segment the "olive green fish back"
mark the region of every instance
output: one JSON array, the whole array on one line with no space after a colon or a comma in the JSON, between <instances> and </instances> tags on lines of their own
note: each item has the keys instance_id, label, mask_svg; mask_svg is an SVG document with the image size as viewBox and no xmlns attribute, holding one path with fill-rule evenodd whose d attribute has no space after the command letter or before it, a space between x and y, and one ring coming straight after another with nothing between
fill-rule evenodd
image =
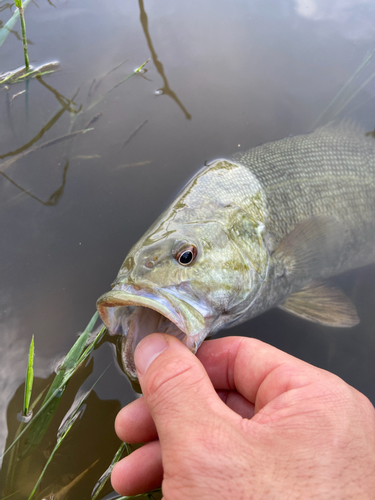
<instances>
[{"instance_id":1,"label":"olive green fish back","mask_svg":"<svg viewBox=\"0 0 375 500\"><path fill-rule=\"evenodd\" d=\"M334 216L342 226L346 234L345 243L339 265L341 271L374 261L375 254L375 140L366 136L359 128L349 123L343 123L336 126L331 125L321 128L310 134L287 138L260 146L243 153L236 153L231 159L245 166L256 176L265 194L265 224L272 237L275 248L289 234L298 223L314 215Z\"/></svg>"}]
</instances>

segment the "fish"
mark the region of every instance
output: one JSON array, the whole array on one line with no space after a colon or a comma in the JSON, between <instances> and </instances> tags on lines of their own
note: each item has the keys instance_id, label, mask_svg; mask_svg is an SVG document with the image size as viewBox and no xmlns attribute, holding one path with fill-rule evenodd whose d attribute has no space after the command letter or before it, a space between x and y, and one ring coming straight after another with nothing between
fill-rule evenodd
<instances>
[{"instance_id":1,"label":"fish","mask_svg":"<svg viewBox=\"0 0 375 500\"><path fill-rule=\"evenodd\" d=\"M375 142L357 125L347 122L329 124L310 133L286 138L212 161L199 170L138 242L132 247L124 261L110 291L101 296L97 302L99 314L111 334L121 334L123 341L121 357L124 370L132 381L138 379L133 357L135 349L141 339L153 332L167 333L176 337L195 353L204 340L222 329L234 326L276 307L319 324L336 327L352 327L359 322L355 306L342 290L332 284L331 278L345 271L375 262Z\"/></svg>"}]
</instances>

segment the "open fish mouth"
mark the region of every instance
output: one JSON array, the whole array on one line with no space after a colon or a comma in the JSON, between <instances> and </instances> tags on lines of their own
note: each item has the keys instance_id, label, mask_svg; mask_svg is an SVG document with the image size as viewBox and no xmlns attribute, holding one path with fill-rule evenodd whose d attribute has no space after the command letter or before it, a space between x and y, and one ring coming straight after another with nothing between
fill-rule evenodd
<instances>
[{"instance_id":1,"label":"open fish mouth","mask_svg":"<svg viewBox=\"0 0 375 500\"><path fill-rule=\"evenodd\" d=\"M143 338L152 333L164 333L174 336L183 342L194 354L207 334L204 316L189 303L164 290L158 290L157 294L142 287L134 287L130 285L117 285L113 290L101 296L96 303L100 315L110 334L118 334L123 335L123 345L121 355L124 370L132 380L137 380L137 374L134 362L134 352L137 345Z\"/></svg>"}]
</instances>

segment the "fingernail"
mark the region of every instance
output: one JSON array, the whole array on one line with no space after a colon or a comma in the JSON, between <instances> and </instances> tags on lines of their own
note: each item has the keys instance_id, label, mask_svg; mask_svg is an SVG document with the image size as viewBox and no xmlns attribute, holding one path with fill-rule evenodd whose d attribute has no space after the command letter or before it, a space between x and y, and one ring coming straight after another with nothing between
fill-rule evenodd
<instances>
[{"instance_id":1,"label":"fingernail","mask_svg":"<svg viewBox=\"0 0 375 500\"><path fill-rule=\"evenodd\" d=\"M152 335L145 337L137 347L135 351L134 358L136 367L139 374L142 375L146 372L150 364L169 346L168 344L161 335Z\"/></svg>"}]
</instances>

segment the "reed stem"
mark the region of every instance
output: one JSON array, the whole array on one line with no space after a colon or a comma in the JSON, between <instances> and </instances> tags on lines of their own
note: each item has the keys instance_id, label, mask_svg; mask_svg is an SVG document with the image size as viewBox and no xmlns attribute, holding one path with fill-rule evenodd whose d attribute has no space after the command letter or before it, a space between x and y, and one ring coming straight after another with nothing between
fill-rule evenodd
<instances>
[{"instance_id":1,"label":"reed stem","mask_svg":"<svg viewBox=\"0 0 375 500\"><path fill-rule=\"evenodd\" d=\"M19 11L22 34L22 40L24 52L25 68L27 73L29 70L29 60L27 43L26 32L26 27L24 15L24 11L22 3L22 0L15 0L15 3Z\"/></svg>"}]
</instances>

